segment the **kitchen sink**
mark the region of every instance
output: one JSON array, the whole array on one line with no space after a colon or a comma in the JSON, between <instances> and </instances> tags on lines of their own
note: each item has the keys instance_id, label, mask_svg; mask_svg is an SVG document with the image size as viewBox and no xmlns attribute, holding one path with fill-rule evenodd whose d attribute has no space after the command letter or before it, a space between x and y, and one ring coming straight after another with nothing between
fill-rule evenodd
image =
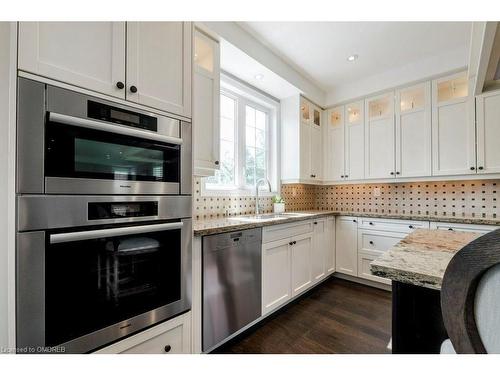
<instances>
[{"instance_id":1,"label":"kitchen sink","mask_svg":"<svg viewBox=\"0 0 500 375\"><path fill-rule=\"evenodd\" d=\"M267 214L251 215L246 215L234 217L230 218L230 220L249 222L273 220L281 220L289 218L303 217L308 216L308 214L296 213L282 213L278 214L272 213Z\"/></svg>"}]
</instances>

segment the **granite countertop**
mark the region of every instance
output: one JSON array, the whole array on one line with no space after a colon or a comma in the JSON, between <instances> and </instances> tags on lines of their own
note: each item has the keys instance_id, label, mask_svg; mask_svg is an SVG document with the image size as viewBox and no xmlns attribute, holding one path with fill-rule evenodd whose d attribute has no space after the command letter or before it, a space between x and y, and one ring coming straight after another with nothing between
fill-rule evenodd
<instances>
[{"instance_id":1,"label":"granite countertop","mask_svg":"<svg viewBox=\"0 0 500 375\"><path fill-rule=\"evenodd\" d=\"M454 232L438 230L421 229L417 229L402 240L398 244L375 260L371 264L371 271L374 275L409 284L440 290L444 274L447 266L454 254L467 244L481 235L480 233L470 232Z\"/></svg>"},{"instance_id":2,"label":"granite countertop","mask_svg":"<svg viewBox=\"0 0 500 375\"><path fill-rule=\"evenodd\" d=\"M195 236L201 236L233 231L286 223L316 218L333 215L338 216L344 216L367 217L391 219L411 220L444 222L468 224L500 225L500 219L490 219L470 217L454 217L425 215L397 214L358 212L332 211L311 210L307 211L297 211L287 212L287 214L297 214L297 216L275 219L261 219L253 221L247 217L243 222L241 216L225 217L210 219L199 219L194 221L193 226Z\"/></svg>"},{"instance_id":3,"label":"granite countertop","mask_svg":"<svg viewBox=\"0 0 500 375\"><path fill-rule=\"evenodd\" d=\"M293 212L288 212L283 216L279 218L275 218L252 220L251 215L236 216L230 217L225 217L213 219L195 220L193 224L194 236L202 236L241 230L288 223L334 215L337 213L336 212L328 211L295 211Z\"/></svg>"}]
</instances>

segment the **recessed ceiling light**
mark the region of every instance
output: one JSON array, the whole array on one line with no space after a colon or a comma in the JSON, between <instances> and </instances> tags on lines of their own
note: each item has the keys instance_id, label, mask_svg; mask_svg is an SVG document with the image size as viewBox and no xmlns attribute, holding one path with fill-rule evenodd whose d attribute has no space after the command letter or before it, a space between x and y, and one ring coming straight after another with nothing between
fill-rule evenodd
<instances>
[{"instance_id":1,"label":"recessed ceiling light","mask_svg":"<svg viewBox=\"0 0 500 375\"><path fill-rule=\"evenodd\" d=\"M262 74L256 74L254 77L256 80L261 81L264 79L264 75Z\"/></svg>"},{"instance_id":2,"label":"recessed ceiling light","mask_svg":"<svg viewBox=\"0 0 500 375\"><path fill-rule=\"evenodd\" d=\"M358 59L358 55L356 54L352 54L354 55L351 55L346 59L351 62L356 60Z\"/></svg>"}]
</instances>

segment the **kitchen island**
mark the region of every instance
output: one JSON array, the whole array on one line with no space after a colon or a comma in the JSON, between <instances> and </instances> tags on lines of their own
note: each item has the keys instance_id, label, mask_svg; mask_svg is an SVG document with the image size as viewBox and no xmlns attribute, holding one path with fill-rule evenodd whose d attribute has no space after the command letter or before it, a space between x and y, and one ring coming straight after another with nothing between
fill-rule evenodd
<instances>
[{"instance_id":1,"label":"kitchen island","mask_svg":"<svg viewBox=\"0 0 500 375\"><path fill-rule=\"evenodd\" d=\"M406 237L395 246L371 263L371 271L374 275L387 278L392 280L392 350L393 354L418 353L439 353L440 345L447 337L441 313L440 296L441 285L446 268L451 259L457 251L482 234L473 232L459 232L436 230L418 229Z\"/></svg>"}]
</instances>

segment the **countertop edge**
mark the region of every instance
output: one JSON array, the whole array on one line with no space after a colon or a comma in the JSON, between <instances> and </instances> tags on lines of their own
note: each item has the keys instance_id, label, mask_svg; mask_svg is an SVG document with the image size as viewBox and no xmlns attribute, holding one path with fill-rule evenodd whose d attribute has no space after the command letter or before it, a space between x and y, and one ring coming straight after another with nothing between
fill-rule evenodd
<instances>
[{"instance_id":1,"label":"countertop edge","mask_svg":"<svg viewBox=\"0 0 500 375\"><path fill-rule=\"evenodd\" d=\"M248 223L236 223L225 226L205 228L193 231L195 236L202 236L223 233L240 230L258 228L295 222L309 220L322 217L331 216L343 216L362 217L397 220L406 220L438 222L479 225L487 225L500 226L500 220L493 219L475 218L446 217L418 216L399 214L392 214L357 212L327 211L322 212L321 211L308 213L305 217L294 217L278 220L272 220ZM229 219L226 217L219 218L207 219L206 220L219 220ZM290 211L290 213L298 212L296 213L307 212L307 210L302 211ZM204 221L201 218L200 222Z\"/></svg>"}]
</instances>

